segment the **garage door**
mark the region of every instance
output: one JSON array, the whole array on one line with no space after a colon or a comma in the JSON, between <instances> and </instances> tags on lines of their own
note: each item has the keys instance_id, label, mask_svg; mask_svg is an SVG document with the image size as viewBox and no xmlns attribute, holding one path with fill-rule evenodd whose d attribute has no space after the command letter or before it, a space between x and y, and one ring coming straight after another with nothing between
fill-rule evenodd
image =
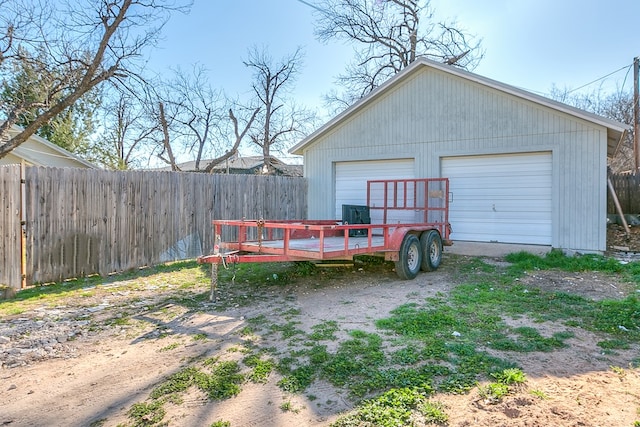
<instances>
[{"instance_id":1,"label":"garage door","mask_svg":"<svg viewBox=\"0 0 640 427\"><path fill-rule=\"evenodd\" d=\"M550 152L507 155L451 157L442 159L442 176L450 178L450 189L452 196L450 207L451 239L456 240L551 245L551 217L552 206L551 199L552 165Z\"/></svg>"},{"instance_id":2,"label":"garage door","mask_svg":"<svg viewBox=\"0 0 640 427\"><path fill-rule=\"evenodd\" d=\"M414 179L414 159L401 159L397 160L363 161L357 162L336 162L335 167L335 214L337 219L342 219L342 204L366 205L367 200L367 181L383 179ZM389 222L406 221L406 218L402 218L402 213L406 216L408 212L390 214ZM371 219L373 223L381 223L381 211L371 211Z\"/></svg>"}]
</instances>

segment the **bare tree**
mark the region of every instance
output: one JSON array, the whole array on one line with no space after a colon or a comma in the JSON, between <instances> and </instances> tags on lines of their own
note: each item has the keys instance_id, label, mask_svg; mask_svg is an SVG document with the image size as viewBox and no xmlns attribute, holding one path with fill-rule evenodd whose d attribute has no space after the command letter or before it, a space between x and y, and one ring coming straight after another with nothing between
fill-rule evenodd
<instances>
[{"instance_id":1,"label":"bare tree","mask_svg":"<svg viewBox=\"0 0 640 427\"><path fill-rule=\"evenodd\" d=\"M256 119L257 125L250 135L251 141L261 149L265 165L269 173L273 172L271 153L273 149L280 149L292 137L304 132L304 128L314 120L314 115L310 111L296 106L289 96L303 60L303 54L300 48L293 53L276 62L271 57L266 51L254 47L249 50L248 59L243 63L248 67L253 69L253 81L252 86L256 101L261 111Z\"/></svg>"},{"instance_id":2,"label":"bare tree","mask_svg":"<svg viewBox=\"0 0 640 427\"><path fill-rule=\"evenodd\" d=\"M256 107L248 109L237 105L222 93L212 88L207 77L207 70L197 64L190 73L176 68L173 78L158 85L156 92L157 100L151 104L158 105L155 116L162 132L158 140L159 157L174 170L180 170L177 162L179 156L194 160L194 171L211 172L215 166L236 154L242 141L253 124L260 109Z\"/></svg>"},{"instance_id":3,"label":"bare tree","mask_svg":"<svg viewBox=\"0 0 640 427\"><path fill-rule=\"evenodd\" d=\"M590 92L575 92L567 88L561 89L554 86L550 92L550 97L556 100L573 106L629 125L629 130L626 134L614 158L609 158L609 165L613 172L620 172L634 170L635 166L633 147L633 95L630 91L626 91L619 89L614 92L608 93L603 92L600 87Z\"/></svg>"},{"instance_id":4,"label":"bare tree","mask_svg":"<svg viewBox=\"0 0 640 427\"><path fill-rule=\"evenodd\" d=\"M48 2L37 0L15 0L0 2L0 75L4 83L12 78L12 72L17 66L27 64L34 77L30 91L12 103L0 105L0 118L5 119L0 125L0 137L7 136L9 130L22 116L37 109L37 115L29 118L27 126L7 142L0 145L0 159L24 142L42 126L76 102L85 94L105 81L122 84L126 78L137 76L133 65L145 48L154 44L163 25L172 11L186 11L188 6L176 4L176 0L90 0L57 2L54 7Z\"/></svg>"},{"instance_id":5,"label":"bare tree","mask_svg":"<svg viewBox=\"0 0 640 427\"><path fill-rule=\"evenodd\" d=\"M319 39L326 42L333 39L344 40L354 43L355 59L347 68L346 72L336 78L345 91L341 94L335 92L327 97L330 102L336 102L346 106L367 94L389 78L409 65L419 57L423 57L472 70L483 56L479 41L459 27L456 22L436 22L429 0L320 0L316 12L318 18L316 32Z\"/></svg>"},{"instance_id":6,"label":"bare tree","mask_svg":"<svg viewBox=\"0 0 640 427\"><path fill-rule=\"evenodd\" d=\"M207 76L207 70L203 67L197 65L193 67L193 71L190 75L180 69L175 70L175 77L169 84L168 96L165 103L172 107L172 116L175 122L174 131L178 133L184 145L184 150L191 154L190 158L195 158L195 170L201 170L200 163L203 159L203 155L210 155L225 149L219 146L214 134L218 128L227 118L224 97L210 86Z\"/></svg>"},{"instance_id":7,"label":"bare tree","mask_svg":"<svg viewBox=\"0 0 640 427\"><path fill-rule=\"evenodd\" d=\"M103 107L104 115L101 128L102 132L97 136L96 141L90 152L89 160L112 170L127 170L143 164L140 152L145 143L152 140L153 134L158 132L158 122L150 119L146 102L142 100L134 93L122 91L117 91L113 99L109 100Z\"/></svg>"},{"instance_id":8,"label":"bare tree","mask_svg":"<svg viewBox=\"0 0 640 427\"><path fill-rule=\"evenodd\" d=\"M212 172L215 166L222 163L233 156L237 154L240 145L247 133L251 128L254 121L260 110L259 108L254 109L249 118L245 123L242 130L240 130L240 125L231 108L228 112L229 118L233 126L234 142L231 148L227 150L224 154L214 159L210 160L204 170L204 171L209 173Z\"/></svg>"}]
</instances>

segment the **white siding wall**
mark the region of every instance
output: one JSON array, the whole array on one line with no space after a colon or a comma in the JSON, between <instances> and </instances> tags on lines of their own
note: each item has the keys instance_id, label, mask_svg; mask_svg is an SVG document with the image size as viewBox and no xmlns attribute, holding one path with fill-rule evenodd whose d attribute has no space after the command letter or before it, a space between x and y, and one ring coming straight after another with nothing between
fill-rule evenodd
<instances>
[{"instance_id":1,"label":"white siding wall","mask_svg":"<svg viewBox=\"0 0 640 427\"><path fill-rule=\"evenodd\" d=\"M305 149L305 174L309 183L309 218L331 218L334 214L334 163L340 161L415 158L416 177L440 177L440 158L449 156L547 151L552 152L553 172L553 226L552 247L582 251L605 251L606 244L606 129L566 114L437 70L425 67L389 89L385 94L366 106Z\"/></svg>"}]
</instances>

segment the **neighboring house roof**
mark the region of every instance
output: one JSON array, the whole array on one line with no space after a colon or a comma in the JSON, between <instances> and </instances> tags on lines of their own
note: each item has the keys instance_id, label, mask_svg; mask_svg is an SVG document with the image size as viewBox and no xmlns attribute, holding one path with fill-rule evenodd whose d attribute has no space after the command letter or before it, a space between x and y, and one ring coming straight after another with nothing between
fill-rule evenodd
<instances>
[{"instance_id":1,"label":"neighboring house roof","mask_svg":"<svg viewBox=\"0 0 640 427\"><path fill-rule=\"evenodd\" d=\"M263 156L249 156L243 157L237 156L231 158L227 161L220 163L213 168L214 173L225 173L228 171L231 173L237 173L241 172L248 173L253 173L259 171L264 165ZM302 165L290 165L272 156L272 165L281 175L290 176L302 176ZM188 172L196 171L195 166L196 161L190 161L177 164L181 171ZM200 161L200 168L203 169L211 160L208 159ZM171 170L170 166L159 169L162 170Z\"/></svg>"},{"instance_id":2,"label":"neighboring house roof","mask_svg":"<svg viewBox=\"0 0 640 427\"><path fill-rule=\"evenodd\" d=\"M305 148L312 144L320 137L337 125L343 122L366 106L376 101L389 90L410 76L426 67L438 70L530 101L607 128L607 153L610 158L614 156L625 133L629 127L622 123L568 105L482 76L448 65L423 58L419 58L403 70L328 122L289 150L293 154L302 155Z\"/></svg>"},{"instance_id":3,"label":"neighboring house roof","mask_svg":"<svg viewBox=\"0 0 640 427\"><path fill-rule=\"evenodd\" d=\"M94 169L99 169L99 167L89 162L37 135L32 135L27 140L4 157L0 159L0 165L7 164L19 164L23 162L29 166L62 167L70 167ZM14 135L20 132L22 128L14 124L9 131L9 135Z\"/></svg>"}]
</instances>

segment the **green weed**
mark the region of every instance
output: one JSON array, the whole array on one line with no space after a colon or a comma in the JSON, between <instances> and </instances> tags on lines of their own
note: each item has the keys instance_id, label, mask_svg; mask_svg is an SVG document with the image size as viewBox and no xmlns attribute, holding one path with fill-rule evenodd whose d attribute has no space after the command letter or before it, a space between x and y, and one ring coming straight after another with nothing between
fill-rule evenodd
<instances>
[{"instance_id":1,"label":"green weed","mask_svg":"<svg viewBox=\"0 0 640 427\"><path fill-rule=\"evenodd\" d=\"M153 389L150 396L154 399L158 399L163 396L174 393L186 391L192 384L193 386L196 377L202 373L195 367L188 367L170 376L162 383Z\"/></svg>"},{"instance_id":2,"label":"green weed","mask_svg":"<svg viewBox=\"0 0 640 427\"><path fill-rule=\"evenodd\" d=\"M287 400L280 405L280 409L284 412L300 413L299 412L300 410L299 409L294 407L291 401Z\"/></svg>"},{"instance_id":3,"label":"green weed","mask_svg":"<svg viewBox=\"0 0 640 427\"><path fill-rule=\"evenodd\" d=\"M498 403L509 393L509 389L507 385L501 383L497 383L493 382L481 387L478 389L479 396L489 403Z\"/></svg>"},{"instance_id":4,"label":"green weed","mask_svg":"<svg viewBox=\"0 0 640 427\"><path fill-rule=\"evenodd\" d=\"M160 352L164 352L172 350L177 348L181 345L179 344L181 343L175 342L159 349L158 351Z\"/></svg>"},{"instance_id":5,"label":"green weed","mask_svg":"<svg viewBox=\"0 0 640 427\"><path fill-rule=\"evenodd\" d=\"M439 402L427 401L418 406L418 410L422 415L424 419L424 424L439 424L444 425L448 422L449 418L447 414L445 405Z\"/></svg>"},{"instance_id":6,"label":"green weed","mask_svg":"<svg viewBox=\"0 0 640 427\"><path fill-rule=\"evenodd\" d=\"M147 403L134 403L128 413L129 418L132 419L134 427L142 427L155 425L161 422L165 415L165 411L163 407L163 402L159 401L155 401Z\"/></svg>"},{"instance_id":7,"label":"green weed","mask_svg":"<svg viewBox=\"0 0 640 427\"><path fill-rule=\"evenodd\" d=\"M312 328L313 332L309 335L309 339L316 341L329 340L336 340L335 334L339 329L337 321L325 321L325 322L315 325Z\"/></svg>"},{"instance_id":8,"label":"green weed","mask_svg":"<svg viewBox=\"0 0 640 427\"><path fill-rule=\"evenodd\" d=\"M200 389L206 393L210 399L219 400L230 398L240 393L240 385L245 379L244 375L240 373L240 368L237 362L231 361L215 363L211 368L211 372L209 375L205 374L200 374L195 377L195 383Z\"/></svg>"},{"instance_id":9,"label":"green weed","mask_svg":"<svg viewBox=\"0 0 640 427\"><path fill-rule=\"evenodd\" d=\"M192 336L193 341L206 341L208 337L207 336L205 333L198 333Z\"/></svg>"},{"instance_id":10,"label":"green weed","mask_svg":"<svg viewBox=\"0 0 640 427\"><path fill-rule=\"evenodd\" d=\"M526 377L525 373L521 370L517 368L510 368L496 373L492 373L491 376L495 378L497 382L507 385L507 386L514 385L524 384L526 381Z\"/></svg>"},{"instance_id":11,"label":"green weed","mask_svg":"<svg viewBox=\"0 0 640 427\"><path fill-rule=\"evenodd\" d=\"M542 400L548 400L549 398L549 396L547 394L540 390L534 389L535 390L530 390L530 394Z\"/></svg>"},{"instance_id":12,"label":"green weed","mask_svg":"<svg viewBox=\"0 0 640 427\"><path fill-rule=\"evenodd\" d=\"M407 388L400 389L391 389L377 398L366 401L359 406L357 410L347 415L341 417L330 425L333 427L374 426L386 427L412 425L411 420L412 412L423 406L428 396L423 392Z\"/></svg>"},{"instance_id":13,"label":"green weed","mask_svg":"<svg viewBox=\"0 0 640 427\"><path fill-rule=\"evenodd\" d=\"M252 371L247 375L247 379L255 383L266 383L269 376L275 367L275 363L271 360L263 360L257 355L251 355L243 358L243 363L247 366L252 368Z\"/></svg>"}]
</instances>

